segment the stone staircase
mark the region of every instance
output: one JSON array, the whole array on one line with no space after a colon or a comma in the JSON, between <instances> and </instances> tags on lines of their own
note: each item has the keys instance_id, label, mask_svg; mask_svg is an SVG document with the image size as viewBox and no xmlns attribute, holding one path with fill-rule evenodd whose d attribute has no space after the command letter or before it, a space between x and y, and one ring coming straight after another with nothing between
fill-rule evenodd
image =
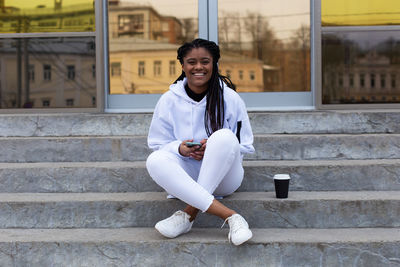
<instances>
[{"instance_id":1,"label":"stone staircase","mask_svg":"<svg viewBox=\"0 0 400 267\"><path fill-rule=\"evenodd\" d=\"M240 213L248 220L254 234L252 240L237 248L227 242L228 228L220 229L223 220L201 213L193 230L188 234L172 240L163 238L154 230L153 224L185 205L177 200L165 200L166 195L148 176L144 162L149 152L146 143L146 133L152 114L74 114L52 115L0 115L0 266L323 266L400 266L400 112L345 111L339 112L318 111L314 112L278 112L250 114L257 152L245 159L245 179L237 193L222 201ZM277 173L289 173L292 177L288 200L275 199L272 176Z\"/></svg>"}]
</instances>

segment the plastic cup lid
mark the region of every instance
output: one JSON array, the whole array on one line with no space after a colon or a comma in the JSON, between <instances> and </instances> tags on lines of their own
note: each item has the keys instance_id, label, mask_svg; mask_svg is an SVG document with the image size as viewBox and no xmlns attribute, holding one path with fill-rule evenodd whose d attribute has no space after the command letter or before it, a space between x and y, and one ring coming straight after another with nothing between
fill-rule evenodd
<instances>
[{"instance_id":1,"label":"plastic cup lid","mask_svg":"<svg viewBox=\"0 0 400 267\"><path fill-rule=\"evenodd\" d=\"M274 174L274 179L279 180L286 180L290 179L290 175L288 174L276 174L275 176Z\"/></svg>"}]
</instances>

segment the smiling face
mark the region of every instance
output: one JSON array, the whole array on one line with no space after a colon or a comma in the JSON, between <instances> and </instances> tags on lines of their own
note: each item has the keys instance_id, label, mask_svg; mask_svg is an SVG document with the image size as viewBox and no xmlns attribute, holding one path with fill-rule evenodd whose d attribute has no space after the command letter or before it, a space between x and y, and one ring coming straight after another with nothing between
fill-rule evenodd
<instances>
[{"instance_id":1,"label":"smiling face","mask_svg":"<svg viewBox=\"0 0 400 267\"><path fill-rule=\"evenodd\" d=\"M183 59L182 70L184 71L187 78L189 88L194 92L200 94L207 90L209 81L211 77L213 69L213 59L210 53L204 48L200 47L201 48L194 48L190 51L187 54Z\"/></svg>"}]
</instances>

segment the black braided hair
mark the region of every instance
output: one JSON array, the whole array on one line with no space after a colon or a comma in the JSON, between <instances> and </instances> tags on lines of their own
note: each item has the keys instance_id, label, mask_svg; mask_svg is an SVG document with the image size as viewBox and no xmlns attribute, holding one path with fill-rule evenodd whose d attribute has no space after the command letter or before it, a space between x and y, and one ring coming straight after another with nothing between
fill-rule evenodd
<instances>
[{"instance_id":1,"label":"black braided hair","mask_svg":"<svg viewBox=\"0 0 400 267\"><path fill-rule=\"evenodd\" d=\"M218 68L218 61L220 57L220 50L218 45L214 42L202 39L196 39L191 42L188 42L182 45L177 51L177 58L183 66L185 56L194 48L204 48L210 53L213 59L213 69L211 77L208 83L206 108L205 110L204 119L205 128L208 136L219 129L223 128L224 118L224 99L223 92L225 84L232 89L236 90L235 86L229 78L220 74ZM175 82L182 80L186 77L185 73L182 70L182 73Z\"/></svg>"}]
</instances>

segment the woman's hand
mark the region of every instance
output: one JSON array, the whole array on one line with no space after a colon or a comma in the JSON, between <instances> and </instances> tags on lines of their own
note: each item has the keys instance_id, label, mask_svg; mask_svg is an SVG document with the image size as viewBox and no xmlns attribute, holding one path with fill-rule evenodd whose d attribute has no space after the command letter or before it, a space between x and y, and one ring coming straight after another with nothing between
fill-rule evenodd
<instances>
[{"instance_id":1,"label":"woman's hand","mask_svg":"<svg viewBox=\"0 0 400 267\"><path fill-rule=\"evenodd\" d=\"M199 142L203 145L199 146L188 147L185 142L192 142L193 140L194 139L189 140L186 140L181 143L179 147L179 153L183 156L192 158L199 161L202 160L206 146L207 139L204 139Z\"/></svg>"}]
</instances>

